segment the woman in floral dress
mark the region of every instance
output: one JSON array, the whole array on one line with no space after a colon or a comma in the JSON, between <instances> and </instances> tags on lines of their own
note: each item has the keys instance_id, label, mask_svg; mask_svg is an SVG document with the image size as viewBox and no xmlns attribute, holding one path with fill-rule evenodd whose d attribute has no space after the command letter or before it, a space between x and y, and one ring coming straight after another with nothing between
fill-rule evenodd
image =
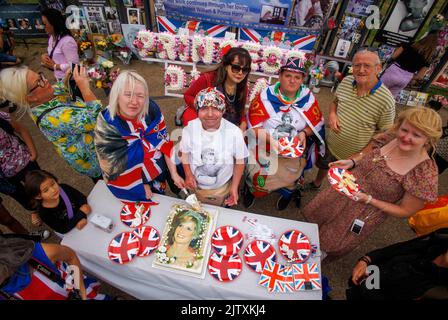
<instances>
[{"instance_id":1,"label":"woman in floral dress","mask_svg":"<svg viewBox=\"0 0 448 320\"><path fill-rule=\"evenodd\" d=\"M397 122L391 130L375 137L362 153L354 155L351 159L338 161L331 163L331 167L337 167L351 170L362 190L351 198L341 194L331 188L327 188L318 194L306 207L302 212L308 221L319 225L320 244L322 250L331 258L338 258L353 250L377 228L389 216L400 218L406 218L414 214L423 207L425 202L432 202L437 199L438 185L437 166L427 151L436 144L442 133L441 117L434 111L427 108L411 108L400 114ZM358 224L358 228L353 228L353 223Z\"/></svg>"},{"instance_id":2,"label":"woman in floral dress","mask_svg":"<svg viewBox=\"0 0 448 320\"><path fill-rule=\"evenodd\" d=\"M85 68L81 66L79 70L75 68L73 77L82 94L83 100L77 97L73 102L67 89L61 81L52 86L42 73L36 73L26 67L5 69L0 72L0 97L8 100L22 107L30 107L33 120L48 140L53 143L58 154L75 170L94 179L101 177L101 172L96 155L93 140L93 131L95 127L97 117L102 108L101 103L92 92L89 86L89 80Z\"/></svg>"}]
</instances>

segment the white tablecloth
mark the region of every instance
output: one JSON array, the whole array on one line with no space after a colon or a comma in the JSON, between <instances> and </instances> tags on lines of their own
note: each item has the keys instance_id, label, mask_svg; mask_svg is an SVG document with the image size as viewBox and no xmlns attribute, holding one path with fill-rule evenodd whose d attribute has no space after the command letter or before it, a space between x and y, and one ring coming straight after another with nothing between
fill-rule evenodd
<instances>
[{"instance_id":1,"label":"white tablecloth","mask_svg":"<svg viewBox=\"0 0 448 320\"><path fill-rule=\"evenodd\" d=\"M259 275L251 270L243 261L243 272L234 281L223 283L216 280L207 271L205 279L198 279L151 267L156 253L144 258L137 257L129 263L124 265L119 265L109 260L107 252L108 246L113 237L118 233L132 230L121 222L119 216L122 205L107 188L104 182L100 181L96 185L88 197L88 202L92 208L92 213L97 213L112 218L116 226L111 233L106 233L89 222L81 231L74 229L64 237L62 244L69 246L75 251L80 259L84 269L98 278L139 299L235 299L239 300L248 299L298 299L317 300L322 298L322 290L288 293L268 293L267 289L258 285ZM277 238L287 230L298 229L308 236L312 244L319 245L317 225L228 209L219 208L217 227L224 225L231 225L236 227L244 234L251 232L252 226L242 220L245 216L257 219L259 223L269 226L274 232ZM151 216L147 224L156 228L162 235L168 213L173 203L185 203L179 199L155 194L153 200L160 204L152 207ZM307 262L318 264L320 269L320 257L311 257ZM249 241L245 237L242 249L239 254L242 260L244 250ZM279 263L285 263L275 243Z\"/></svg>"}]
</instances>

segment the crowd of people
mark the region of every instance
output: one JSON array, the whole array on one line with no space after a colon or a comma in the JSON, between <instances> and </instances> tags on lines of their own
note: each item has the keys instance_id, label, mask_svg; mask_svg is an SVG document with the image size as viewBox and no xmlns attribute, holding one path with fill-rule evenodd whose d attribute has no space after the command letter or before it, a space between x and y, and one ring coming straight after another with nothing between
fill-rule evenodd
<instances>
[{"instance_id":1,"label":"crowd of people","mask_svg":"<svg viewBox=\"0 0 448 320\"><path fill-rule=\"evenodd\" d=\"M72 72L71 64L80 63L72 39L60 22L60 17L50 9L43 14L43 21L50 38L47 53L42 56L42 65L54 70L55 85L43 75L25 67L10 67L0 71L0 97L29 112L35 124L73 170L96 181L103 179L111 193L121 201L148 201L155 193L164 194L168 184L175 195L185 188L196 195L201 202L228 207L241 203L248 209L259 198L278 191L277 210L285 210L294 198L297 209L301 208L302 191L320 191L302 210L305 220L318 224L322 258L332 262L357 248L387 217L408 218L438 197L438 168L433 156L442 133L442 118L431 108L410 108L399 114L394 123L396 111L393 94L379 77L382 68L378 53L370 48L361 48L353 57L353 74L342 79L330 106L329 119L324 119L317 99L305 84L308 71L302 58L290 58L281 66L278 82L262 90L247 107L248 83L252 60L248 52L241 48L226 48L218 68L201 75L184 94L186 106L181 117L183 126L179 152L175 152L161 109L150 97L147 82L137 71L121 71L112 88L105 108L90 88L86 67L76 65ZM33 224L46 223L60 237L74 228L82 230L91 211L85 196L70 185L59 183L55 174L39 169L37 150L27 129L8 112L1 110L0 115L0 192L13 198L29 211ZM448 286L445 274L448 267L448 247L442 231L430 236L366 254L355 266L350 284L350 297L366 299L399 298L398 293L407 291L401 298L418 298L437 285ZM0 289L7 298L55 298L54 294L31 296L34 276L24 278L22 271L29 268L39 273L31 261L39 260L59 275L64 261L82 269L75 253L67 247L40 243L42 239L29 233L0 202L0 222L17 235L0 235ZM368 264L383 264L393 269L390 256L401 264L400 256L413 257L431 267L421 280L426 286L416 289L394 287L394 273L388 275L391 285L380 294L370 297L361 286ZM320 187L329 169L335 167L351 170L358 178L363 190L348 198L331 188ZM280 139L297 139L304 151L299 157L282 157ZM77 289L81 299L107 297L96 294L94 281L86 278ZM73 100L63 80L68 75L72 76L82 95ZM304 184L305 174L316 165L319 170L312 182ZM421 252L421 244L436 248L430 255ZM406 281L412 281L417 273L408 272ZM325 121L330 126L325 133Z\"/></svg>"}]
</instances>

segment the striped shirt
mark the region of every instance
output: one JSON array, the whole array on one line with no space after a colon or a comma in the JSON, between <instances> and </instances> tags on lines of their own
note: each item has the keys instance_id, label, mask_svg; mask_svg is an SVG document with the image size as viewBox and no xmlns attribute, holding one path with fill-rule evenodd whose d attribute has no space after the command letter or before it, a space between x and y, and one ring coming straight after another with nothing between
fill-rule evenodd
<instances>
[{"instance_id":1,"label":"striped shirt","mask_svg":"<svg viewBox=\"0 0 448 320\"><path fill-rule=\"evenodd\" d=\"M356 84L353 76L347 76L340 84L336 92L337 108L337 114L340 124L340 132L336 133L331 130L328 135L327 141L330 152L338 159L347 159L352 155L362 150L370 141L372 137L376 132L385 130L391 127L393 123L395 115L395 102L393 97L389 90L382 84L380 79L375 87L366 96L358 97L356 93Z\"/></svg>"}]
</instances>

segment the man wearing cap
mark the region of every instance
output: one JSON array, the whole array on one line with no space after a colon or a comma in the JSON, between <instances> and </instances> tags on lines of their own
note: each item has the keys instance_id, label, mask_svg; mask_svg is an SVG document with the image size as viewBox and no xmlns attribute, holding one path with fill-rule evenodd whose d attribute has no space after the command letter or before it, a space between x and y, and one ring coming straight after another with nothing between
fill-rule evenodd
<instances>
[{"instance_id":1,"label":"man wearing cap","mask_svg":"<svg viewBox=\"0 0 448 320\"><path fill-rule=\"evenodd\" d=\"M225 110L225 96L215 88L210 87L200 91L195 98L195 106L199 117L191 121L182 131L182 137L180 145L182 164L185 174L185 181L187 188L195 192L199 201L209 204L231 206L238 203L238 187L244 171L244 159L249 156L242 132L236 125L223 118Z\"/></svg>"},{"instance_id":2,"label":"man wearing cap","mask_svg":"<svg viewBox=\"0 0 448 320\"><path fill-rule=\"evenodd\" d=\"M278 82L262 91L251 103L247 116L249 129L248 136L250 155L246 171L244 199L244 204L247 208L253 205L255 197L262 197L273 191L278 191L280 196L277 202L277 210L284 210L292 199L296 198L296 206L300 207L301 196L297 188L297 183L302 181L304 170L311 169L318 153L325 151L324 140L324 120L317 101L309 89L303 84L306 74L303 58L289 58L281 68ZM278 140L285 137L292 139L297 137L305 150L302 156L295 158L287 158L278 156L279 148Z\"/></svg>"}]
</instances>

